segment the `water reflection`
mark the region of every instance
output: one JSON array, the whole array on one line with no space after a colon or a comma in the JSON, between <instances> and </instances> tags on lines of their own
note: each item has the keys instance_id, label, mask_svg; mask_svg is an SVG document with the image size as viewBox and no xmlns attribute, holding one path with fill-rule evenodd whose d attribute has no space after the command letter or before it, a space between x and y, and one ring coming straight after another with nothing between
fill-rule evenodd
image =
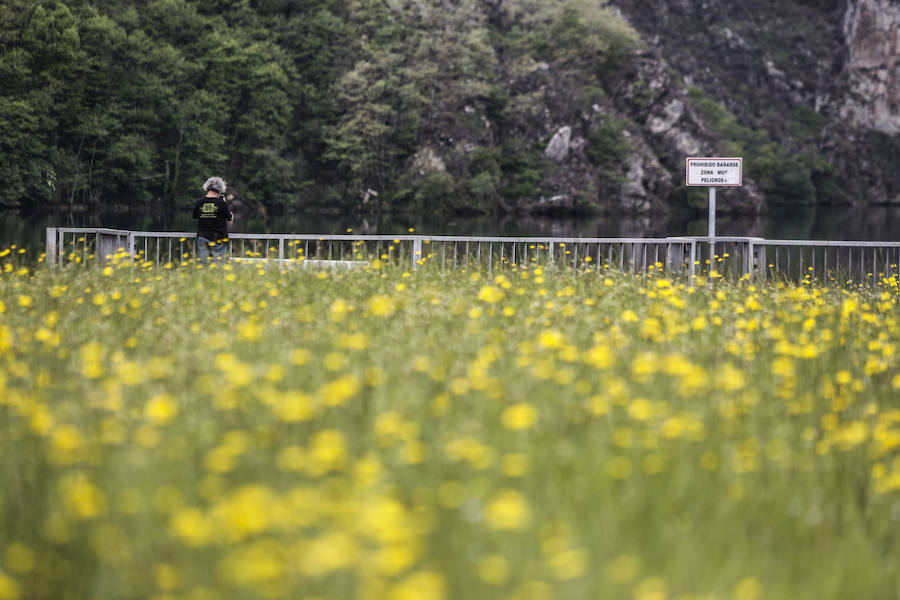
<instances>
[{"instance_id":1,"label":"water reflection","mask_svg":"<svg viewBox=\"0 0 900 600\"><path fill-rule=\"evenodd\" d=\"M578 216L557 218L513 215L451 218L385 216L380 219L363 215L295 215L261 219L253 218L235 221L234 232L271 233L284 232L338 234L350 229L361 234L401 234L413 227L417 233L435 235L482 235L580 237L632 237L705 236L708 231L707 215L694 213L670 213L642 215ZM897 227L900 223L900 207L853 208L849 207L780 207L762 215L722 215L717 218L716 231L719 236L752 236L777 239L890 240L899 239Z\"/></svg>"},{"instance_id":2,"label":"water reflection","mask_svg":"<svg viewBox=\"0 0 900 600\"><path fill-rule=\"evenodd\" d=\"M416 233L428 235L482 235L580 237L630 237L705 236L708 227L706 214L685 214L675 213L634 216L617 215L556 218L525 216L436 218L427 217L383 216L379 219L369 215L348 213L344 214L308 214L262 217L237 217L231 230L246 233L308 233L331 234L344 233L348 228L359 234L403 234L413 227ZM754 236L772 239L814 239L887 241L900 239L900 207L780 207L762 215L719 216L715 227L719 236ZM0 213L0 248L14 244L34 250L42 250L45 239L45 228L50 226L103 227L148 231L195 231L196 224L187 210L170 216L145 212L98 215L54 213L25 215L17 213Z\"/></svg>"}]
</instances>

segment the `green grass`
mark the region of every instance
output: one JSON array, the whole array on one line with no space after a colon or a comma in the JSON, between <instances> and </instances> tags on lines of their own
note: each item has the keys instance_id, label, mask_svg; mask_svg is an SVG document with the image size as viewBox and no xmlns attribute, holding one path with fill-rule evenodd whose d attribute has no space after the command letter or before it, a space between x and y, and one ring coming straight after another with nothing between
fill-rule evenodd
<instances>
[{"instance_id":1,"label":"green grass","mask_svg":"<svg viewBox=\"0 0 900 600\"><path fill-rule=\"evenodd\" d=\"M893 278L866 289L695 281L694 287L662 277L514 268L500 272L381 268L338 273L236 266L168 269L123 265L106 269L72 267L56 272L12 266L0 278L0 599L87 598L227 599L274 598L683 598L896 598L900 583L897 527L900 516L900 431L897 284Z\"/></svg>"}]
</instances>

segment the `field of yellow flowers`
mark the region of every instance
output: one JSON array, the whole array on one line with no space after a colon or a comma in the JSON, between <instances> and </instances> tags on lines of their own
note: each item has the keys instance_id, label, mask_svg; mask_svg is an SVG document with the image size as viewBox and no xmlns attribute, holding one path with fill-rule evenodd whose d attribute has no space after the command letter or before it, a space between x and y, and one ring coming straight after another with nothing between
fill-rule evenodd
<instances>
[{"instance_id":1,"label":"field of yellow flowers","mask_svg":"<svg viewBox=\"0 0 900 600\"><path fill-rule=\"evenodd\" d=\"M218 599L529 600L618 598L640 600L886 599L900 597L900 317L896 280L861 288L669 279L662 275L634 276L601 269L577 273L533 266L495 270L421 268L411 273L376 261L369 268L343 272L236 265L191 265L170 269L127 263L50 271L7 250L0 279L0 600L87 599L213 600Z\"/></svg>"}]
</instances>

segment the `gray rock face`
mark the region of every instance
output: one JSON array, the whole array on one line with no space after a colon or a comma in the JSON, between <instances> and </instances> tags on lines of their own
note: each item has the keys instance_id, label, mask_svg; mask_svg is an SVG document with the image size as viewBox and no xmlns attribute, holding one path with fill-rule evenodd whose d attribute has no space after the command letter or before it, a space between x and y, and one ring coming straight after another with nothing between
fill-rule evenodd
<instances>
[{"instance_id":1,"label":"gray rock face","mask_svg":"<svg viewBox=\"0 0 900 600\"><path fill-rule=\"evenodd\" d=\"M671 175L660 163L655 154L642 138L631 135L626 132L626 136L632 144L633 152L627 164L628 168L620 193L620 207L624 213L642 213L650 211L654 206L654 200L667 197L671 191L673 185Z\"/></svg>"},{"instance_id":2,"label":"gray rock face","mask_svg":"<svg viewBox=\"0 0 900 600\"><path fill-rule=\"evenodd\" d=\"M889 134L897 134L900 130L900 6L893 0L849 0L843 23L843 31L849 53L846 69L849 76L849 92L840 111L841 116L859 127L865 127Z\"/></svg>"},{"instance_id":3,"label":"gray rock face","mask_svg":"<svg viewBox=\"0 0 900 600\"><path fill-rule=\"evenodd\" d=\"M696 190L684 190L684 159L691 156L732 156L755 151L769 167L767 173L746 159L742 187L723 189L717 201L720 212L761 212L768 206L802 197L804 202L900 203L900 172L894 163L900 152L900 0L703 0L609 0L642 36L646 46L628 61L624 71L603 82L604 94L591 100L591 106L572 109L574 92L552 63L534 61L509 69L509 86L517 89L517 141L544 157L534 191L501 207L509 212L557 214L574 213L587 209L626 214L636 219L649 212L687 205L698 210ZM480 149L494 148L504 135L483 105L473 100L461 109L468 126L442 132L420 147L409 167L416 176L445 172L454 173ZM777 179L786 179L789 188L796 165L805 162L802 177L814 196L777 196ZM503 0L484 0L487 4L502 13ZM624 130L625 141L603 132ZM784 163L780 172L770 165Z\"/></svg>"},{"instance_id":4,"label":"gray rock face","mask_svg":"<svg viewBox=\"0 0 900 600\"><path fill-rule=\"evenodd\" d=\"M661 95L648 88L651 101L642 111L626 110L631 120L641 123L660 157L717 151L725 136L698 120L699 127L688 126L694 111L689 97L683 107L677 89L692 86L733 115L735 126L764 135L774 146L785 168L764 180L769 189L791 190L796 162L806 163L807 186L815 185L814 202L861 204L900 203L900 174L895 165L900 152L900 3L896 0L756 0L740 3L723 0L657 2L653 0L610 0L649 45L649 53L664 58L676 80ZM757 201L751 187L759 190L752 164L745 171L743 197L736 208L794 201L790 195ZM722 199L722 209L727 210L733 194L731 190ZM676 178L674 160L662 160Z\"/></svg>"},{"instance_id":5,"label":"gray rock face","mask_svg":"<svg viewBox=\"0 0 900 600\"><path fill-rule=\"evenodd\" d=\"M651 97L650 110L645 123L646 132L663 139L683 157L704 155L704 126L701 121L690 108L685 89L676 82L669 64L660 55L649 55L641 63L638 73L639 81L647 80L649 89L655 90L655 95Z\"/></svg>"},{"instance_id":6,"label":"gray rock face","mask_svg":"<svg viewBox=\"0 0 900 600\"><path fill-rule=\"evenodd\" d=\"M446 166L442 158L437 154L433 148L429 147L423 147L418 150L413 159L413 170L420 176L425 176L433 173L446 171Z\"/></svg>"},{"instance_id":7,"label":"gray rock face","mask_svg":"<svg viewBox=\"0 0 900 600\"><path fill-rule=\"evenodd\" d=\"M567 126L563 126L556 132L548 144L544 152L545 156L558 163L565 161L569 154L572 131L571 127Z\"/></svg>"},{"instance_id":8,"label":"gray rock face","mask_svg":"<svg viewBox=\"0 0 900 600\"><path fill-rule=\"evenodd\" d=\"M635 212L649 211L653 204L640 197L667 198L673 189L684 184L683 159L694 156L728 156L728 151L718 145L716 137L700 115L694 110L685 87L679 80L673 68L658 51L650 51L636 61L637 68L615 101L618 108L636 122L645 121L640 130L629 135L629 140L634 150L629 169L622 187L623 208ZM721 207L723 211L757 212L764 207L764 198L752 177L745 177L743 187L730 190L722 199ZM657 156L661 152L673 158L664 166Z\"/></svg>"}]
</instances>

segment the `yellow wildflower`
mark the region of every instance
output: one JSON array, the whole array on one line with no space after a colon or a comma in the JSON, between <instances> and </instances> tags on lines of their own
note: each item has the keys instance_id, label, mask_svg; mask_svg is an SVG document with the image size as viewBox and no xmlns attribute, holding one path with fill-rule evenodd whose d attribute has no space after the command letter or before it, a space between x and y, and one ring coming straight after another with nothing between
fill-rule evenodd
<instances>
[{"instance_id":1,"label":"yellow wildflower","mask_svg":"<svg viewBox=\"0 0 900 600\"><path fill-rule=\"evenodd\" d=\"M284 576L287 570L287 550L279 542L269 539L258 541L248 546L234 550L224 557L219 566L220 575L225 580L240 586L247 586L276 580Z\"/></svg>"},{"instance_id":2,"label":"yellow wildflower","mask_svg":"<svg viewBox=\"0 0 900 600\"><path fill-rule=\"evenodd\" d=\"M366 306L368 313L375 316L384 317L388 317L394 314L397 309L397 304L391 297L383 295L376 295L368 299Z\"/></svg>"},{"instance_id":3,"label":"yellow wildflower","mask_svg":"<svg viewBox=\"0 0 900 600\"><path fill-rule=\"evenodd\" d=\"M325 404L329 406L338 406L343 404L358 393L360 386L358 379L354 376L348 374L324 385L320 390L320 394Z\"/></svg>"},{"instance_id":4,"label":"yellow wildflower","mask_svg":"<svg viewBox=\"0 0 900 600\"><path fill-rule=\"evenodd\" d=\"M581 577L585 573L588 562L588 556L586 551L582 548L574 548L561 551L552 555L546 559L547 564L556 579L563 581L567 581Z\"/></svg>"},{"instance_id":5,"label":"yellow wildflower","mask_svg":"<svg viewBox=\"0 0 900 600\"><path fill-rule=\"evenodd\" d=\"M20 595L19 587L16 581L1 571L0 572L0 600L20 600L21 596Z\"/></svg>"},{"instance_id":6,"label":"yellow wildflower","mask_svg":"<svg viewBox=\"0 0 900 600\"><path fill-rule=\"evenodd\" d=\"M304 546L298 556L298 567L303 574L314 576L321 576L340 569L345 569L356 563L359 551L357 543L352 536L344 532L332 531L323 534Z\"/></svg>"},{"instance_id":7,"label":"yellow wildflower","mask_svg":"<svg viewBox=\"0 0 900 600\"><path fill-rule=\"evenodd\" d=\"M275 496L269 488L259 485L248 485L240 488L226 497L214 506L212 512L212 517L219 525L218 529L231 540L238 541L250 536L267 530L271 525L272 508L275 503ZM199 541L203 530L202 521L198 520L191 522L186 521L177 523L185 528L180 530L182 535L187 534L191 527L195 528L194 534ZM197 513L186 513L189 517L196 518ZM185 513L178 513L184 518ZM190 533L184 537L190 537Z\"/></svg>"},{"instance_id":8,"label":"yellow wildflower","mask_svg":"<svg viewBox=\"0 0 900 600\"><path fill-rule=\"evenodd\" d=\"M172 515L169 521L169 530L184 543L190 546L201 546L209 543L213 537L214 531L213 523L207 515L201 511L195 508L187 508L178 511Z\"/></svg>"},{"instance_id":9,"label":"yellow wildflower","mask_svg":"<svg viewBox=\"0 0 900 600\"><path fill-rule=\"evenodd\" d=\"M627 410L630 417L637 421L646 421L653 417L654 412L653 405L647 400L642 398L638 398L629 403Z\"/></svg>"},{"instance_id":10,"label":"yellow wildflower","mask_svg":"<svg viewBox=\"0 0 900 600\"><path fill-rule=\"evenodd\" d=\"M429 571L420 571L410 575L391 589L388 595L388 600L443 600L446 593L446 584L442 575Z\"/></svg>"},{"instance_id":11,"label":"yellow wildflower","mask_svg":"<svg viewBox=\"0 0 900 600\"><path fill-rule=\"evenodd\" d=\"M492 529L509 530L517 530L526 527L530 521L530 510L525 498L518 492L511 489L504 489L495 493L489 500L485 508L484 516L488 526Z\"/></svg>"},{"instance_id":12,"label":"yellow wildflower","mask_svg":"<svg viewBox=\"0 0 900 600\"><path fill-rule=\"evenodd\" d=\"M107 507L106 498L102 491L90 482L86 475L77 474L64 476L60 481L59 488L63 503L68 514L78 519L89 520L97 517L104 513Z\"/></svg>"},{"instance_id":13,"label":"yellow wildflower","mask_svg":"<svg viewBox=\"0 0 900 600\"><path fill-rule=\"evenodd\" d=\"M490 285L484 285L479 292L477 298L479 300L491 304L501 301L505 296L504 292L500 288Z\"/></svg>"},{"instance_id":14,"label":"yellow wildflower","mask_svg":"<svg viewBox=\"0 0 900 600\"><path fill-rule=\"evenodd\" d=\"M340 470L344 468L347 458L346 442L343 434L336 430L324 430L319 432L313 437L308 453L308 469L311 474L318 476L332 470Z\"/></svg>"},{"instance_id":15,"label":"yellow wildflower","mask_svg":"<svg viewBox=\"0 0 900 600\"><path fill-rule=\"evenodd\" d=\"M640 582L634 589L634 600L666 600L668 597L667 587L664 581L659 578L649 578Z\"/></svg>"},{"instance_id":16,"label":"yellow wildflower","mask_svg":"<svg viewBox=\"0 0 900 600\"><path fill-rule=\"evenodd\" d=\"M759 600L762 596L762 591L761 586L757 578L749 577L741 580L735 585L732 596L733 600Z\"/></svg>"},{"instance_id":17,"label":"yellow wildflower","mask_svg":"<svg viewBox=\"0 0 900 600\"><path fill-rule=\"evenodd\" d=\"M536 410L531 404L522 402L513 404L507 407L503 412L501 418L504 427L513 430L523 430L531 428L537 420L538 415Z\"/></svg>"},{"instance_id":18,"label":"yellow wildflower","mask_svg":"<svg viewBox=\"0 0 900 600\"><path fill-rule=\"evenodd\" d=\"M154 395L147 403L144 410L144 416L152 423L158 425L166 425L178 412L178 408L173 397L168 393Z\"/></svg>"},{"instance_id":19,"label":"yellow wildflower","mask_svg":"<svg viewBox=\"0 0 900 600\"><path fill-rule=\"evenodd\" d=\"M301 392L295 391L289 391L282 394L278 399L273 409L279 420L286 422L296 422L310 420L314 415L314 399L310 396Z\"/></svg>"},{"instance_id":20,"label":"yellow wildflower","mask_svg":"<svg viewBox=\"0 0 900 600\"><path fill-rule=\"evenodd\" d=\"M76 427L69 425L62 425L53 432L52 437L52 443L54 448L62 452L72 452L79 449L83 445L84 441L80 431Z\"/></svg>"},{"instance_id":21,"label":"yellow wildflower","mask_svg":"<svg viewBox=\"0 0 900 600\"><path fill-rule=\"evenodd\" d=\"M546 329L539 334L538 339L538 344L545 348L558 348L564 345L565 338L561 332L553 329Z\"/></svg>"}]
</instances>

